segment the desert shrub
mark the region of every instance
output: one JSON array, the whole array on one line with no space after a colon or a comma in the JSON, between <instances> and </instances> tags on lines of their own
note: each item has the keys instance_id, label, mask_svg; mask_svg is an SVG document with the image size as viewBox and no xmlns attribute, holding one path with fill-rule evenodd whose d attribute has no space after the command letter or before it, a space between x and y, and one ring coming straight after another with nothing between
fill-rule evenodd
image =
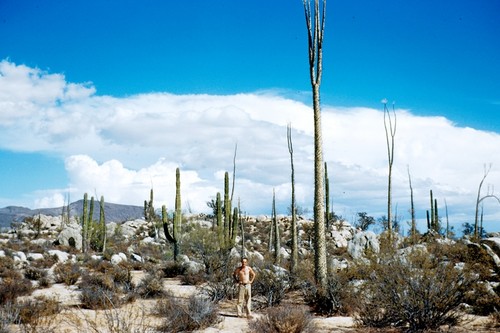
<instances>
[{"instance_id":1,"label":"desert shrub","mask_svg":"<svg viewBox=\"0 0 500 333\"><path fill-rule=\"evenodd\" d=\"M115 291L103 288L98 286L92 285L87 285L81 289L80 299L83 308L94 310L103 309L111 309L119 306L121 302L119 296Z\"/></svg>"},{"instance_id":2,"label":"desert shrub","mask_svg":"<svg viewBox=\"0 0 500 333\"><path fill-rule=\"evenodd\" d=\"M454 267L453 263L443 262L425 253L415 251L406 255L383 260L373 266L373 270L359 290L358 296L360 300L357 322L363 326L374 327L405 327L408 332L413 332L436 329L443 325L456 325L460 317L458 313L459 307L464 300L466 291L472 286L473 280L467 273Z\"/></svg>"},{"instance_id":3,"label":"desert shrub","mask_svg":"<svg viewBox=\"0 0 500 333\"><path fill-rule=\"evenodd\" d=\"M201 292L212 302L217 303L223 300L229 300L234 299L237 292L237 286L234 282L232 278L228 278L221 281L210 281L202 287Z\"/></svg>"},{"instance_id":4,"label":"desert shrub","mask_svg":"<svg viewBox=\"0 0 500 333\"><path fill-rule=\"evenodd\" d=\"M0 277L5 277L8 272L13 271L14 271L14 261L11 257L5 256L1 257L0 258Z\"/></svg>"},{"instance_id":5,"label":"desert shrub","mask_svg":"<svg viewBox=\"0 0 500 333\"><path fill-rule=\"evenodd\" d=\"M79 289L84 289L89 286L93 286L98 287L102 289L113 291L115 290L115 285L112 276L108 274L98 273L89 274L89 273L82 274L82 278L79 284Z\"/></svg>"},{"instance_id":6,"label":"desert shrub","mask_svg":"<svg viewBox=\"0 0 500 333\"><path fill-rule=\"evenodd\" d=\"M42 269L50 268L51 267L58 262L58 259L56 255L49 255L45 254L43 259L37 260L31 262L31 266Z\"/></svg>"},{"instance_id":7,"label":"desert shrub","mask_svg":"<svg viewBox=\"0 0 500 333\"><path fill-rule=\"evenodd\" d=\"M472 291L466 294L466 303L472 306L472 313L479 315L488 315L494 313L500 309L500 286L497 286L497 288L491 288L487 283L481 282L477 282L474 286Z\"/></svg>"},{"instance_id":8,"label":"desert shrub","mask_svg":"<svg viewBox=\"0 0 500 333\"><path fill-rule=\"evenodd\" d=\"M303 283L302 287L302 291L305 301L312 309L316 313L329 316L341 314L349 314L352 312L351 305L352 300L350 295L351 295L352 288L348 282L345 275L336 273L338 274L331 274L327 281L326 289L324 290L319 287L314 283L308 282Z\"/></svg>"},{"instance_id":9,"label":"desert shrub","mask_svg":"<svg viewBox=\"0 0 500 333\"><path fill-rule=\"evenodd\" d=\"M52 282L50 278L47 276L42 276L38 281L38 287L41 288L50 288L52 286Z\"/></svg>"},{"instance_id":10,"label":"desert shrub","mask_svg":"<svg viewBox=\"0 0 500 333\"><path fill-rule=\"evenodd\" d=\"M152 274L148 274L142 278L137 287L137 292L141 297L146 298L150 298L161 297L165 295L165 291L163 287L162 281L160 277L156 275Z\"/></svg>"},{"instance_id":11,"label":"desert shrub","mask_svg":"<svg viewBox=\"0 0 500 333\"><path fill-rule=\"evenodd\" d=\"M32 284L30 280L21 277L19 278L4 277L0 282L0 306L9 302L13 302L20 296L29 295L32 291Z\"/></svg>"},{"instance_id":12,"label":"desert shrub","mask_svg":"<svg viewBox=\"0 0 500 333\"><path fill-rule=\"evenodd\" d=\"M67 285L73 285L77 282L81 275L81 270L78 264L69 262L61 263L57 264L54 268L54 275L56 283L63 283Z\"/></svg>"},{"instance_id":13,"label":"desert shrub","mask_svg":"<svg viewBox=\"0 0 500 333\"><path fill-rule=\"evenodd\" d=\"M284 298L290 286L288 278L289 275L284 271L272 266L269 268L260 270L255 274L258 274L258 278L254 282L252 286L252 296L263 296L265 302L258 303L258 299L255 299L256 308L263 307L269 307L279 305Z\"/></svg>"},{"instance_id":14,"label":"desert shrub","mask_svg":"<svg viewBox=\"0 0 500 333\"><path fill-rule=\"evenodd\" d=\"M0 333L10 333L11 331L9 326L18 322L19 314L19 308L15 305L17 304L12 302L8 302L4 304L3 303L0 307Z\"/></svg>"},{"instance_id":15,"label":"desert shrub","mask_svg":"<svg viewBox=\"0 0 500 333\"><path fill-rule=\"evenodd\" d=\"M200 285L206 281L206 277L204 273L202 272L189 272L181 276L181 283L184 285L191 285L195 286Z\"/></svg>"},{"instance_id":16,"label":"desert shrub","mask_svg":"<svg viewBox=\"0 0 500 333\"><path fill-rule=\"evenodd\" d=\"M500 310L497 310L489 315L490 321L489 326L492 328L500 328Z\"/></svg>"},{"instance_id":17,"label":"desert shrub","mask_svg":"<svg viewBox=\"0 0 500 333\"><path fill-rule=\"evenodd\" d=\"M170 294L166 294L168 295L158 302L158 303L156 312L162 314L163 322L157 329L158 332L172 333L181 332L192 332L196 330L201 330L214 325L221 320L218 314L218 307L206 298L198 295L191 295L186 303L178 300Z\"/></svg>"},{"instance_id":18,"label":"desert shrub","mask_svg":"<svg viewBox=\"0 0 500 333\"><path fill-rule=\"evenodd\" d=\"M165 265L162 269L162 270L164 277L169 278L173 278L184 274L186 271L185 267L180 263L175 261L170 261L165 264Z\"/></svg>"},{"instance_id":19,"label":"desert shrub","mask_svg":"<svg viewBox=\"0 0 500 333\"><path fill-rule=\"evenodd\" d=\"M291 333L312 332L312 317L306 307L292 306L286 306L270 307L266 309L265 313L262 317L253 320L249 322L249 327L252 332L259 333Z\"/></svg>"},{"instance_id":20,"label":"desert shrub","mask_svg":"<svg viewBox=\"0 0 500 333\"><path fill-rule=\"evenodd\" d=\"M109 274L111 275L114 282L116 286L122 287L125 292L130 291L134 289L134 285L132 281L132 277L131 272L132 266L126 263L120 263L112 268Z\"/></svg>"},{"instance_id":21,"label":"desert shrub","mask_svg":"<svg viewBox=\"0 0 500 333\"><path fill-rule=\"evenodd\" d=\"M55 323L54 316L60 312L61 308L59 302L53 298L41 297L36 298L23 301L16 304L19 310L18 322L22 327L24 332L38 332L43 325L43 332L52 330L56 327Z\"/></svg>"},{"instance_id":22,"label":"desert shrub","mask_svg":"<svg viewBox=\"0 0 500 333\"><path fill-rule=\"evenodd\" d=\"M46 270L30 266L28 266L25 270L24 275L27 279L34 280L38 280L44 277L47 277L47 272Z\"/></svg>"}]
</instances>

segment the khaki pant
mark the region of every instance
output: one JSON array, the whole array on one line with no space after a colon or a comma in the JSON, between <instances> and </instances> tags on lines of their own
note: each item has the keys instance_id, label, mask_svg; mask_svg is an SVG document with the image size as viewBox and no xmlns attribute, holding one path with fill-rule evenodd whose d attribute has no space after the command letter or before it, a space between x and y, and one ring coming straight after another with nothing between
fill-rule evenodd
<instances>
[{"instance_id":1,"label":"khaki pant","mask_svg":"<svg viewBox=\"0 0 500 333\"><path fill-rule=\"evenodd\" d=\"M240 284L239 287L237 306L237 310L238 316L243 316L243 308L244 308L247 316L251 316L251 284Z\"/></svg>"}]
</instances>

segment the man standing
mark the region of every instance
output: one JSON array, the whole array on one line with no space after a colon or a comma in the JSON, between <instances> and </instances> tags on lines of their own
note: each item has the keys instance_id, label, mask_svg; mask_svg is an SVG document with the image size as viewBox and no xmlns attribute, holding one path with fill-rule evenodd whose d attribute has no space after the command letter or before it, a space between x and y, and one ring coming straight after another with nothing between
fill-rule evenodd
<instances>
[{"instance_id":1,"label":"man standing","mask_svg":"<svg viewBox=\"0 0 500 333\"><path fill-rule=\"evenodd\" d=\"M256 275L252 268L247 265L248 259L244 257L241 260L241 266L234 271L233 275L235 282L239 284L237 307L237 311L238 317L243 317L243 306L245 309L246 315L249 319L253 318L251 314L251 285Z\"/></svg>"}]
</instances>

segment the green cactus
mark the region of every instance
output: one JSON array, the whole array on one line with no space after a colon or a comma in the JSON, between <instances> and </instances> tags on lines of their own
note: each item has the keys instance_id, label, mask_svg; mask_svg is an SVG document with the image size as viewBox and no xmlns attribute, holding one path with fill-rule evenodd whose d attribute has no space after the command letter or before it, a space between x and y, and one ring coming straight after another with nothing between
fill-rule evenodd
<instances>
[{"instance_id":1,"label":"green cactus","mask_svg":"<svg viewBox=\"0 0 500 333\"><path fill-rule=\"evenodd\" d=\"M176 170L176 189L175 208L174 215L172 223L172 232L170 232L168 224L168 219L166 207L164 204L162 207L162 220L164 232L166 237L169 242L173 244L174 250L174 261L178 260L179 251L180 227L182 219L181 203L180 180L180 171L178 167Z\"/></svg>"},{"instance_id":2,"label":"green cactus","mask_svg":"<svg viewBox=\"0 0 500 333\"><path fill-rule=\"evenodd\" d=\"M239 218L239 211L237 207L234 207L233 212L232 218L233 220L231 225L230 236L231 234L230 239L231 247L235 245L237 230L238 230Z\"/></svg>"},{"instance_id":3,"label":"green cactus","mask_svg":"<svg viewBox=\"0 0 500 333\"><path fill-rule=\"evenodd\" d=\"M83 210L81 224L82 222L82 252L85 253L87 252L87 246L88 238L87 240L88 234L88 197L87 193L84 193L83 204Z\"/></svg>"},{"instance_id":4,"label":"green cactus","mask_svg":"<svg viewBox=\"0 0 500 333\"><path fill-rule=\"evenodd\" d=\"M230 237L231 223L231 203L229 193L229 176L227 171L225 172L224 185L224 224L225 228L224 229L225 247L227 248L229 244Z\"/></svg>"},{"instance_id":5,"label":"green cactus","mask_svg":"<svg viewBox=\"0 0 500 333\"><path fill-rule=\"evenodd\" d=\"M220 246L224 243L224 234L223 215L221 197L221 195L219 191L216 196L216 214L217 232Z\"/></svg>"},{"instance_id":6,"label":"green cactus","mask_svg":"<svg viewBox=\"0 0 500 333\"><path fill-rule=\"evenodd\" d=\"M277 221L276 207L275 192L273 188L273 193L272 214L272 224L271 228L274 229L274 238L272 239L274 252L274 263L277 265L281 264L280 263L280 247L281 249L280 240L280 236L278 220Z\"/></svg>"},{"instance_id":7,"label":"green cactus","mask_svg":"<svg viewBox=\"0 0 500 333\"><path fill-rule=\"evenodd\" d=\"M107 230L105 218L105 209L104 196L101 196L100 203L100 214L99 223L101 235L102 248L102 252L104 253L106 249L107 235Z\"/></svg>"}]
</instances>

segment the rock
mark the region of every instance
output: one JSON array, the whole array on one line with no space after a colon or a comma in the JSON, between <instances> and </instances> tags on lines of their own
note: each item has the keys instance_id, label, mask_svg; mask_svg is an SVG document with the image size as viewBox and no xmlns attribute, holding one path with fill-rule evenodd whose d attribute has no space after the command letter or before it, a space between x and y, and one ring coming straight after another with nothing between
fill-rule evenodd
<instances>
[{"instance_id":1,"label":"rock","mask_svg":"<svg viewBox=\"0 0 500 333\"><path fill-rule=\"evenodd\" d=\"M73 247L81 251L82 245L82 229L80 225L75 223L73 223L64 226L62 230L57 237L57 241L60 245L64 245Z\"/></svg>"},{"instance_id":2,"label":"rock","mask_svg":"<svg viewBox=\"0 0 500 333\"><path fill-rule=\"evenodd\" d=\"M21 251L16 251L12 253L12 254L14 261L18 261L25 262L27 261L27 257L25 253Z\"/></svg>"},{"instance_id":3,"label":"rock","mask_svg":"<svg viewBox=\"0 0 500 333\"><path fill-rule=\"evenodd\" d=\"M127 260L127 256L123 253L121 252L117 254L113 254L110 260L111 264L116 265L120 263L121 262L126 262Z\"/></svg>"},{"instance_id":4,"label":"rock","mask_svg":"<svg viewBox=\"0 0 500 333\"><path fill-rule=\"evenodd\" d=\"M134 253L130 253L132 254L130 255L132 260L138 262L143 263L144 261L144 260L141 256Z\"/></svg>"},{"instance_id":5,"label":"rock","mask_svg":"<svg viewBox=\"0 0 500 333\"><path fill-rule=\"evenodd\" d=\"M0 257L5 257L6 255L4 250L0 250Z\"/></svg>"},{"instance_id":6,"label":"rock","mask_svg":"<svg viewBox=\"0 0 500 333\"><path fill-rule=\"evenodd\" d=\"M483 244L485 244L489 246L494 253L498 256L500 256L500 237L491 237L484 239L480 242Z\"/></svg>"},{"instance_id":7,"label":"rock","mask_svg":"<svg viewBox=\"0 0 500 333\"><path fill-rule=\"evenodd\" d=\"M359 232L354 235L352 239L348 243L347 250L353 259L361 259L365 258L366 251L370 251L374 253L378 253L380 249L379 241L376 234L371 231L362 231L364 232Z\"/></svg>"},{"instance_id":8,"label":"rock","mask_svg":"<svg viewBox=\"0 0 500 333\"><path fill-rule=\"evenodd\" d=\"M43 254L39 253L28 253L27 255L27 259L30 260L40 260L44 259L44 258Z\"/></svg>"},{"instance_id":9,"label":"rock","mask_svg":"<svg viewBox=\"0 0 500 333\"><path fill-rule=\"evenodd\" d=\"M70 255L68 253L58 250L49 250L48 253L49 255L57 257L59 262L63 263L69 260L70 259Z\"/></svg>"},{"instance_id":10,"label":"rock","mask_svg":"<svg viewBox=\"0 0 500 333\"><path fill-rule=\"evenodd\" d=\"M141 219L134 219L136 220L128 221L124 222L121 226L121 231L123 236L127 238L129 238L137 234L147 223L145 220Z\"/></svg>"},{"instance_id":11,"label":"rock","mask_svg":"<svg viewBox=\"0 0 500 333\"><path fill-rule=\"evenodd\" d=\"M333 258L331 261L331 266L332 270L336 271L340 271L348 268L348 261L345 259L340 260L336 258Z\"/></svg>"}]
</instances>

